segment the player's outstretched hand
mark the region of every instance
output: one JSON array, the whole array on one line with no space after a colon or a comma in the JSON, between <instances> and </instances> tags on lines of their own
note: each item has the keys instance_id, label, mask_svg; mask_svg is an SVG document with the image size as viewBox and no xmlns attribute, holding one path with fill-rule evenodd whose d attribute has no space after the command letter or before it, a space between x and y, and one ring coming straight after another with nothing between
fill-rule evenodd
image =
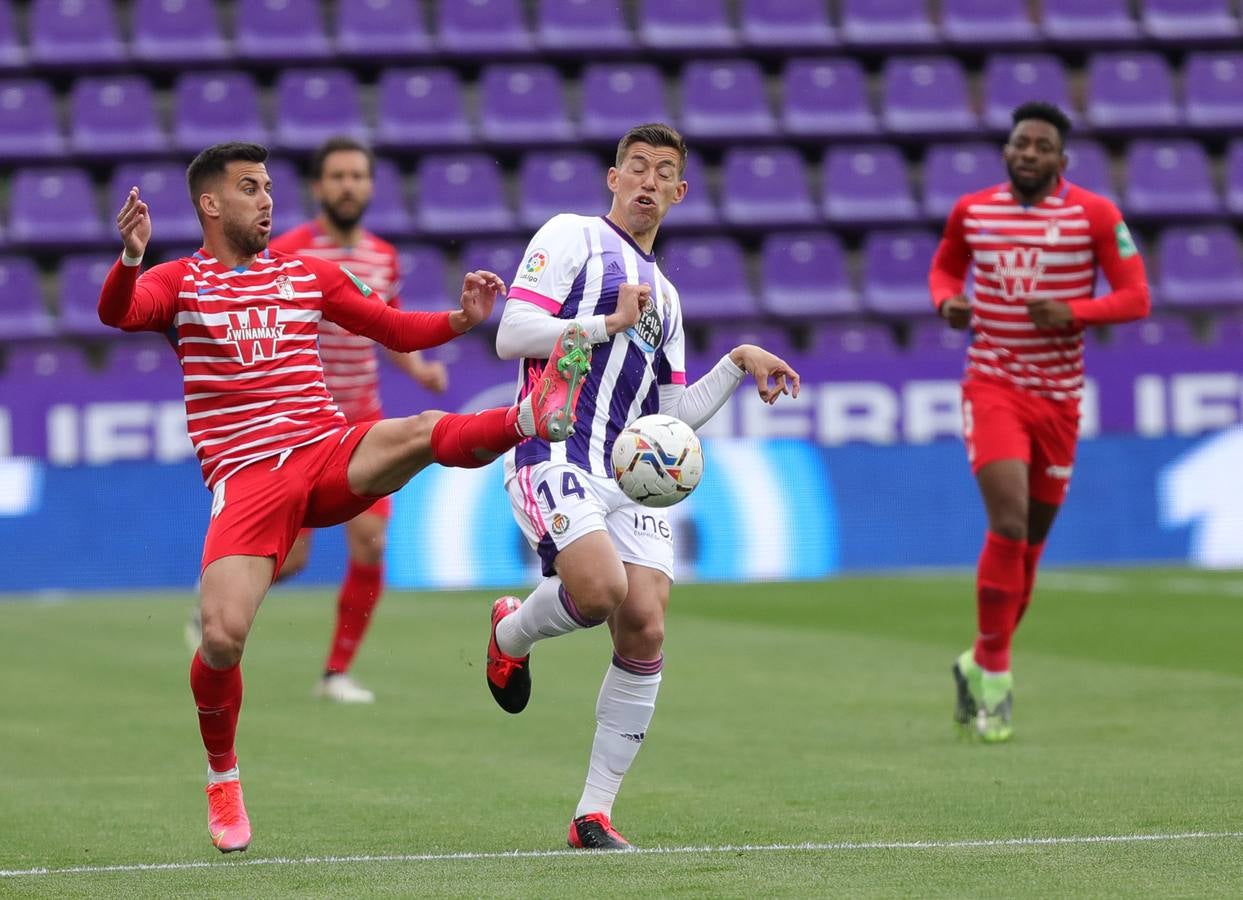
<instances>
[{"instance_id":1,"label":"player's outstretched hand","mask_svg":"<svg viewBox=\"0 0 1243 900\"><path fill-rule=\"evenodd\" d=\"M151 237L152 227L148 206L140 197L139 187L131 187L125 203L116 217L117 227L123 241L126 255L133 258L142 256Z\"/></svg>"},{"instance_id":2,"label":"player's outstretched hand","mask_svg":"<svg viewBox=\"0 0 1243 900\"><path fill-rule=\"evenodd\" d=\"M1028 299L1026 302L1029 318L1040 329L1062 329L1073 325L1073 314L1069 305L1062 301L1050 299Z\"/></svg>"},{"instance_id":3,"label":"player's outstretched hand","mask_svg":"<svg viewBox=\"0 0 1243 900\"><path fill-rule=\"evenodd\" d=\"M497 274L484 270L476 270L465 275L460 301L461 309L451 313L451 327L459 333L463 333L488 318L492 311L497 296L505 294L506 284Z\"/></svg>"},{"instance_id":4,"label":"player's outstretched hand","mask_svg":"<svg viewBox=\"0 0 1243 900\"><path fill-rule=\"evenodd\" d=\"M939 308L939 313L953 329L965 329L970 325L971 307L969 298L961 294L949 298L942 302Z\"/></svg>"},{"instance_id":5,"label":"player's outstretched hand","mask_svg":"<svg viewBox=\"0 0 1243 900\"><path fill-rule=\"evenodd\" d=\"M441 393L446 390L448 383L448 370L444 363L440 361L417 360L414 368L413 377L422 387L436 393Z\"/></svg>"},{"instance_id":6,"label":"player's outstretched hand","mask_svg":"<svg viewBox=\"0 0 1243 900\"><path fill-rule=\"evenodd\" d=\"M606 332L611 335L624 331L637 324L642 313L651 302L651 285L646 283L636 284L626 284L620 285L615 311L605 317Z\"/></svg>"},{"instance_id":7,"label":"player's outstretched hand","mask_svg":"<svg viewBox=\"0 0 1243 900\"><path fill-rule=\"evenodd\" d=\"M797 372L784 360L756 345L745 344L737 347L730 353L731 360L755 379L759 395L768 404L774 404L780 395L787 394L794 398L798 397L800 388L800 378Z\"/></svg>"}]
</instances>

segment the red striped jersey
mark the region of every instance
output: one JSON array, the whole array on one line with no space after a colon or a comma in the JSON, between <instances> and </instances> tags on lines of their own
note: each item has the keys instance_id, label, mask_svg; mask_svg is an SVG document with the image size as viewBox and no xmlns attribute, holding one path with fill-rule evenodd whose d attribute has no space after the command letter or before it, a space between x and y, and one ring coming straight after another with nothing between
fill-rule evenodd
<instances>
[{"instance_id":1,"label":"red striped jersey","mask_svg":"<svg viewBox=\"0 0 1243 900\"><path fill-rule=\"evenodd\" d=\"M1111 201L1061 179L1052 194L1033 206L1024 206L1005 183L961 197L949 216L928 277L935 304L963 291L968 264L974 267L972 314L973 340L967 355L967 376L1004 382L1014 387L1057 400L1077 400L1082 394L1084 379L1082 331L1086 324L1125 321L1147 315L1148 293L1142 261L1118 209ZM1044 298L1069 303L1075 322L1066 329L1038 329L1028 316L1026 300ZM1095 300L1092 296L1098 265L1108 278L1113 293Z\"/></svg>"},{"instance_id":2,"label":"red striped jersey","mask_svg":"<svg viewBox=\"0 0 1243 900\"><path fill-rule=\"evenodd\" d=\"M332 322L325 320L320 322L319 345L327 389L349 421L378 419L382 414L379 392L379 370L375 343L366 337L354 334ZM356 245L348 247L335 242L314 220L274 238L269 245L272 251L322 258L346 267L375 291L374 299L399 308L399 276L397 251L391 244L365 231Z\"/></svg>"},{"instance_id":3,"label":"red striped jersey","mask_svg":"<svg viewBox=\"0 0 1243 900\"><path fill-rule=\"evenodd\" d=\"M174 336L183 371L188 432L209 488L244 466L324 439L347 424L326 387L317 342L321 321L327 319L404 352L436 345L456 337L446 313L399 312L371 299L372 288L340 267L322 260L265 252L246 268L230 268L201 250L193 256L158 265L138 276L138 267L126 267L119 259L106 278L100 300L100 320L128 331L153 330Z\"/></svg>"}]
</instances>

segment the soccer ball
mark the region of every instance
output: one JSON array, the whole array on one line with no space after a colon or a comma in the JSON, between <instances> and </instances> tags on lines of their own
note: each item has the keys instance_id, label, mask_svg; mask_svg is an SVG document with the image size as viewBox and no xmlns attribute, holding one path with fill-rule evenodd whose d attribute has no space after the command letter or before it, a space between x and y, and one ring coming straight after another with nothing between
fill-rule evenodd
<instances>
[{"instance_id":1,"label":"soccer ball","mask_svg":"<svg viewBox=\"0 0 1243 900\"><path fill-rule=\"evenodd\" d=\"M621 490L634 501L647 507L669 507L681 501L695 489L703 475L704 461L700 443L692 428L683 421L667 415L651 414L637 419L621 432L613 446L611 458L614 476Z\"/></svg>"}]
</instances>

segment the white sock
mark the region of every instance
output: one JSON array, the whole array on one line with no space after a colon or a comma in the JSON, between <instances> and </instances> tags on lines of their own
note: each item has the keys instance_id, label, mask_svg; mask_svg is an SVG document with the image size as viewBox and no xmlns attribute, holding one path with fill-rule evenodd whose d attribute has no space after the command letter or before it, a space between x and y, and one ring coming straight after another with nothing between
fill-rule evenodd
<instances>
[{"instance_id":1,"label":"white sock","mask_svg":"<svg viewBox=\"0 0 1243 900\"><path fill-rule=\"evenodd\" d=\"M233 781L240 780L239 768L236 765L229 770L222 772L218 772L208 767L208 784Z\"/></svg>"},{"instance_id":2,"label":"white sock","mask_svg":"<svg viewBox=\"0 0 1243 900\"><path fill-rule=\"evenodd\" d=\"M562 583L560 577L554 576L543 580L524 601L518 611L506 617L498 624L496 633L498 646L504 653L518 657L526 656L535 642L599 624L595 621L584 618L571 601L562 597Z\"/></svg>"},{"instance_id":3,"label":"white sock","mask_svg":"<svg viewBox=\"0 0 1243 900\"><path fill-rule=\"evenodd\" d=\"M659 668L654 674L636 675L611 663L603 681L596 706L597 724L585 787L575 813L575 818L593 812L601 812L609 816L623 778L633 762L642 744L651 721L661 678Z\"/></svg>"},{"instance_id":4,"label":"white sock","mask_svg":"<svg viewBox=\"0 0 1243 900\"><path fill-rule=\"evenodd\" d=\"M532 395L528 395L517 404L518 412L516 423L519 434L525 437L532 437L537 435Z\"/></svg>"}]
</instances>

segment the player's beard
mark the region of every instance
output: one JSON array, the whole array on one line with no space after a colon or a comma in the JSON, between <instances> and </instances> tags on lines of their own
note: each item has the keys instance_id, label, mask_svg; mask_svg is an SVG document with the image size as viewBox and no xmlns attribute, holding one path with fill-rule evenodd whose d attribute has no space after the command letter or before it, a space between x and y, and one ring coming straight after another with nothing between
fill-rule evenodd
<instances>
[{"instance_id":1,"label":"player's beard","mask_svg":"<svg viewBox=\"0 0 1243 900\"><path fill-rule=\"evenodd\" d=\"M255 256L267 248L269 242L270 234L256 231L253 225L246 225L233 221L225 221L223 228L224 236L231 243L241 256Z\"/></svg>"},{"instance_id":2,"label":"player's beard","mask_svg":"<svg viewBox=\"0 0 1243 900\"><path fill-rule=\"evenodd\" d=\"M356 212L343 212L342 208L343 204L332 205L322 202L321 208L325 216L334 228L342 232L349 232L359 223L366 209L366 203L357 203Z\"/></svg>"},{"instance_id":3,"label":"player's beard","mask_svg":"<svg viewBox=\"0 0 1243 900\"><path fill-rule=\"evenodd\" d=\"M1056 171L1035 176L1022 176L1014 165L1007 165L1007 173L1012 185L1024 196L1031 197L1049 190L1056 181L1057 175Z\"/></svg>"}]
</instances>

